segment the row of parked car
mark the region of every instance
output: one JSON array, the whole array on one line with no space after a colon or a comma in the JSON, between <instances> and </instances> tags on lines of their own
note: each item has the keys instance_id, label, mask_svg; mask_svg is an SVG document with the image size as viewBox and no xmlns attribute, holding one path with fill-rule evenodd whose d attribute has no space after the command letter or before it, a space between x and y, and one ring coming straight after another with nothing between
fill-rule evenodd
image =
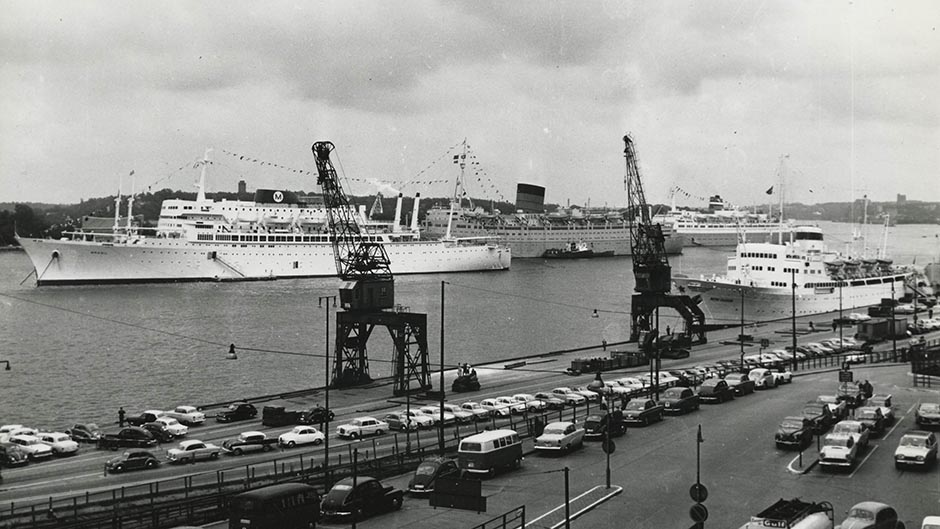
<instances>
[{"instance_id":1,"label":"row of parked car","mask_svg":"<svg viewBox=\"0 0 940 529\"><path fill-rule=\"evenodd\" d=\"M79 446L68 434L61 432L40 432L34 428L27 427L19 424L0 425L0 465L12 467L25 465L32 461L40 461L58 457L70 456L78 453Z\"/></svg>"}]
</instances>

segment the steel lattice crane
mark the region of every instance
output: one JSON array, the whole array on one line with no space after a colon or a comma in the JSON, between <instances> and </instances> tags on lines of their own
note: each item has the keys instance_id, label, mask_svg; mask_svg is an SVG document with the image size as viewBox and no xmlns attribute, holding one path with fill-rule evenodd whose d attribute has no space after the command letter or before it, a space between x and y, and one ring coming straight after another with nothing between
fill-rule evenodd
<instances>
[{"instance_id":1,"label":"steel lattice crane","mask_svg":"<svg viewBox=\"0 0 940 529\"><path fill-rule=\"evenodd\" d=\"M390 311L385 309L397 308L394 301L394 279L390 266L390 260L383 244L372 235L363 231L356 219L356 213L342 187L330 157L335 146L330 142L315 142L312 147L318 173L317 182L321 188L328 215L329 229L338 276L344 281L340 288L340 301L343 311L337 313L335 354L331 386L344 387L371 382L366 345L376 324L388 328L395 348L393 374L395 381L395 395L431 389L431 379L427 346L427 315L400 310Z\"/></svg>"},{"instance_id":2,"label":"steel lattice crane","mask_svg":"<svg viewBox=\"0 0 940 529\"><path fill-rule=\"evenodd\" d=\"M694 299L686 295L671 295L671 269L666 255L662 225L652 222L649 206L646 201L633 142L629 135L624 135L625 179L629 208L628 212L636 294L632 295L631 326L631 340L638 342L644 331L649 339L644 342L647 347L659 331L653 327L652 314L660 307L671 307L683 317L685 325L679 341L689 344L705 342L705 316Z\"/></svg>"}]
</instances>

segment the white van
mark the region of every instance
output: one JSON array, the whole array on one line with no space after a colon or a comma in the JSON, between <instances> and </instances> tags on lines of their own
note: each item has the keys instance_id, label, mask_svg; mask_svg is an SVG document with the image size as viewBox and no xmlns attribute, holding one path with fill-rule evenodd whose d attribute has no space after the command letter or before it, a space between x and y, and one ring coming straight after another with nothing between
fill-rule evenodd
<instances>
[{"instance_id":1,"label":"white van","mask_svg":"<svg viewBox=\"0 0 940 529\"><path fill-rule=\"evenodd\" d=\"M500 468L519 468L523 458L521 441L517 432L509 429L498 429L473 435L461 440L458 450L458 467L464 472L492 475Z\"/></svg>"}]
</instances>

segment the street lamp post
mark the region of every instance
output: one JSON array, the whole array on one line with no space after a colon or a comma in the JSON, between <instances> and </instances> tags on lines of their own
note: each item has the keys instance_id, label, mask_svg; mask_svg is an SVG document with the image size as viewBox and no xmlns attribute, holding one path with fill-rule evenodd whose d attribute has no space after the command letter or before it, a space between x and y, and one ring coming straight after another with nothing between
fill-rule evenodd
<instances>
[{"instance_id":1,"label":"street lamp post","mask_svg":"<svg viewBox=\"0 0 940 529\"><path fill-rule=\"evenodd\" d=\"M839 342L840 350L844 349L843 334L843 301L842 282L840 278L839 285L839 322L838 326L839 330Z\"/></svg>"},{"instance_id":2,"label":"street lamp post","mask_svg":"<svg viewBox=\"0 0 940 529\"><path fill-rule=\"evenodd\" d=\"M439 449L442 456L445 454L444 437L444 403L445 391L444 386L445 382L444 377L444 337L445 321L444 317L445 313L445 286L448 282L441 280L441 313L440 336L440 369L439 405L440 409L439 424Z\"/></svg>"},{"instance_id":3,"label":"street lamp post","mask_svg":"<svg viewBox=\"0 0 940 529\"><path fill-rule=\"evenodd\" d=\"M741 327L739 339L740 345L740 368L742 372L745 372L744 363L744 345L745 323L744 317L745 305L745 293L743 285L740 290L741 298L741 303L740 326Z\"/></svg>"},{"instance_id":4,"label":"street lamp post","mask_svg":"<svg viewBox=\"0 0 940 529\"><path fill-rule=\"evenodd\" d=\"M795 279L796 269L791 267L791 309L792 313L791 322L792 348L794 354L792 357L792 367L793 371L797 371L797 361L796 352L797 344L796 321L796 284Z\"/></svg>"},{"instance_id":5,"label":"street lamp post","mask_svg":"<svg viewBox=\"0 0 940 529\"><path fill-rule=\"evenodd\" d=\"M891 291L891 323L892 345L892 361L897 363L897 339L895 313L895 282L892 278Z\"/></svg>"},{"instance_id":6,"label":"street lamp post","mask_svg":"<svg viewBox=\"0 0 940 529\"><path fill-rule=\"evenodd\" d=\"M324 356L325 360L325 408L323 434L324 432L324 477L326 490L329 490L330 484L329 474L330 454L329 450L330 444L329 420L330 408L329 400L330 378L330 308L331 302L335 308L336 296L320 296L318 300L318 306L324 306L325 310L325 352Z\"/></svg>"}]
</instances>

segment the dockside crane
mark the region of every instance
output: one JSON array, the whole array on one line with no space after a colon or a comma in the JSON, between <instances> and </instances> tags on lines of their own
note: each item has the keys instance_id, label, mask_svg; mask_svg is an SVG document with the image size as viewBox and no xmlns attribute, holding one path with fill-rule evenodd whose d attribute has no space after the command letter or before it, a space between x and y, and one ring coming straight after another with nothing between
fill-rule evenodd
<instances>
[{"instance_id":1,"label":"dockside crane","mask_svg":"<svg viewBox=\"0 0 940 529\"><path fill-rule=\"evenodd\" d=\"M337 313L335 354L333 366L332 387L347 387L371 382L366 345L376 324L388 328L395 347L393 375L395 382L394 393L398 395L414 391L426 391L432 387L427 344L427 315L407 312L394 303L394 279L390 266L390 260L383 244L361 229L330 158L335 146L328 142L314 142L312 149L318 173L317 182L321 189L328 216L329 229L338 276L343 282L338 293L342 310Z\"/></svg>"},{"instance_id":2,"label":"dockside crane","mask_svg":"<svg viewBox=\"0 0 940 529\"><path fill-rule=\"evenodd\" d=\"M628 212L635 286L631 306L631 341L639 341L643 336L644 346L648 348L658 332L652 317L659 307L669 307L677 311L684 320L684 327L675 341L687 344L706 343L705 326L705 316L695 299L687 295L671 294L671 270L665 250L665 240L661 224L653 223L650 208L646 201L633 141L629 135L624 135L625 179L629 207Z\"/></svg>"}]
</instances>

